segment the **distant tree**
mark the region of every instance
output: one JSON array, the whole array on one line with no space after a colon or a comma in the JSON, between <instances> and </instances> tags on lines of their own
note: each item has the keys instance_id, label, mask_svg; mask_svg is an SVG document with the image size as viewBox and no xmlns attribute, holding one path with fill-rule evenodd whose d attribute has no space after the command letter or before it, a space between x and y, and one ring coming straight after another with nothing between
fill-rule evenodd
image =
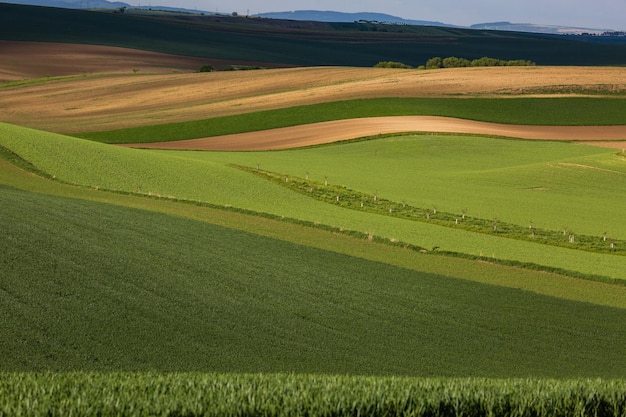
<instances>
[{"instance_id":1,"label":"distant tree","mask_svg":"<svg viewBox=\"0 0 626 417\"><path fill-rule=\"evenodd\" d=\"M427 60L425 67L427 69L447 68L470 67L482 67L505 66L532 66L536 65L533 61L525 60L508 60L510 61L487 57L478 58L471 61L465 58L453 57L448 57L444 59L440 57L435 57Z\"/></svg>"},{"instance_id":2,"label":"distant tree","mask_svg":"<svg viewBox=\"0 0 626 417\"><path fill-rule=\"evenodd\" d=\"M481 58L472 60L471 62L471 66L476 67L498 66L503 65L503 61L498 59L487 57L483 57Z\"/></svg>"},{"instance_id":3,"label":"distant tree","mask_svg":"<svg viewBox=\"0 0 626 417\"><path fill-rule=\"evenodd\" d=\"M200 67L199 72L213 72L214 70L214 68L210 65L204 65Z\"/></svg>"},{"instance_id":4,"label":"distant tree","mask_svg":"<svg viewBox=\"0 0 626 417\"><path fill-rule=\"evenodd\" d=\"M413 68L409 65L400 62L390 61L381 61L378 63L373 67L378 68L395 68L409 69Z\"/></svg>"},{"instance_id":5,"label":"distant tree","mask_svg":"<svg viewBox=\"0 0 626 417\"><path fill-rule=\"evenodd\" d=\"M426 69L436 69L443 68L443 59L440 57L433 57L428 60L425 65Z\"/></svg>"},{"instance_id":6,"label":"distant tree","mask_svg":"<svg viewBox=\"0 0 626 417\"><path fill-rule=\"evenodd\" d=\"M443 67L446 68L454 68L467 67L471 66L471 62L468 60L464 58L452 57L448 57L443 60Z\"/></svg>"}]
</instances>

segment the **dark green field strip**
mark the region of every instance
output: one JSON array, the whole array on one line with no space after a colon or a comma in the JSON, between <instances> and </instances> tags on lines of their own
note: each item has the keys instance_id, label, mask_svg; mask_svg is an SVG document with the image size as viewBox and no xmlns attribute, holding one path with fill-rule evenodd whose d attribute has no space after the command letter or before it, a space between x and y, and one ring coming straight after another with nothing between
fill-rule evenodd
<instances>
[{"instance_id":1,"label":"dark green field strip","mask_svg":"<svg viewBox=\"0 0 626 417\"><path fill-rule=\"evenodd\" d=\"M99 132L81 133L74 136L107 143L143 143L189 139L278 128L333 120L366 117L419 115L444 116L498 123L532 125L566 125L573 126L596 125L621 125L626 123L626 99L612 98L528 98L503 99L459 98L380 98L334 102L252 113L194 121Z\"/></svg>"},{"instance_id":2,"label":"dark green field strip","mask_svg":"<svg viewBox=\"0 0 626 417\"><path fill-rule=\"evenodd\" d=\"M249 23L243 18L239 23L215 23L196 16L189 20L146 17L137 15L91 12L87 11L4 4L0 5L0 39L88 43L119 46L201 57L298 65L331 65L372 66L381 60L402 62L415 66L421 65L434 56L455 56L472 59L488 56L506 60L523 59L534 61L541 65L623 65L626 60L626 45L579 42L564 37L536 34L441 28L427 33L390 33L366 31L359 25L342 25L333 31L326 30L318 31L291 29L283 26L280 31Z\"/></svg>"},{"instance_id":3,"label":"dark green field strip","mask_svg":"<svg viewBox=\"0 0 626 417\"><path fill-rule=\"evenodd\" d=\"M621 380L467 379L339 376L335 375L239 374L156 373L34 373L0 374L0 414L15 416L66 416L70 415L129 416L217 416L221 417L270 416L387 416L423 417L432 416L511 416L562 417L621 416L626 413L626 381Z\"/></svg>"},{"instance_id":4,"label":"dark green field strip","mask_svg":"<svg viewBox=\"0 0 626 417\"><path fill-rule=\"evenodd\" d=\"M3 275L0 281L0 347L3 370L134 370L248 372L292 372L469 376L621 376L626 370L622 360L626 352L626 311L536 295L525 291L491 286L400 268L180 218L97 203L42 195L1 187L2 208L0 250Z\"/></svg>"}]
</instances>

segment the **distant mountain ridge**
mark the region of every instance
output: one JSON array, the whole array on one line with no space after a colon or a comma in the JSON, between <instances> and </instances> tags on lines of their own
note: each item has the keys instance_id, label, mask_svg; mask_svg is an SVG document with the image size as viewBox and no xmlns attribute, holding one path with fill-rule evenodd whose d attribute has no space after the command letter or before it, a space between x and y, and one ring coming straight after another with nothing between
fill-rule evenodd
<instances>
[{"instance_id":1,"label":"distant mountain ridge","mask_svg":"<svg viewBox=\"0 0 626 417\"><path fill-rule=\"evenodd\" d=\"M597 35L614 32L614 29L597 29L551 25L541 25L529 23L513 23L506 21L474 24L470 26L461 26L435 21L407 19L400 17L382 13L370 12L349 13L345 12L313 10L298 10L291 11L260 13L252 16L262 18L288 20L322 22L326 23L335 22L375 22L383 24L396 24L458 28L465 28L481 30L492 30L524 32L546 34L572 34L577 35L584 34ZM24 5L77 9L118 9L122 8L162 10L176 12L216 14L209 11L166 6L134 6L121 1L97 0L10 0L2 2ZM624 36L623 32L619 32L618 36Z\"/></svg>"},{"instance_id":2,"label":"distant mountain ridge","mask_svg":"<svg viewBox=\"0 0 626 417\"><path fill-rule=\"evenodd\" d=\"M307 20L323 22L354 22L363 21L393 24L421 25L428 26L434 26L455 27L457 26L435 21L415 20L406 19L384 13L364 12L351 13L331 11L307 10L298 10L294 11L260 13L253 16L257 17L292 20Z\"/></svg>"},{"instance_id":3,"label":"distant mountain ridge","mask_svg":"<svg viewBox=\"0 0 626 417\"><path fill-rule=\"evenodd\" d=\"M468 26L472 29L495 30L526 32L534 33L555 34L581 34L585 33L592 34L600 34L613 31L613 29L598 29L573 27L552 25L541 25L529 23L513 23L505 21L501 22L481 23Z\"/></svg>"}]
</instances>

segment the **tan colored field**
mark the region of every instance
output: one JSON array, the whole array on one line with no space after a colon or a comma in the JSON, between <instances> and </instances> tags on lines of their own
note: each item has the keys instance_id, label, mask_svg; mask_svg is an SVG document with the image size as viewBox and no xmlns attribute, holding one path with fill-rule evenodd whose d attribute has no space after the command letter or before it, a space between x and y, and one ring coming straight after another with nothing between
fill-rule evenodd
<instances>
[{"instance_id":1,"label":"tan colored field","mask_svg":"<svg viewBox=\"0 0 626 417\"><path fill-rule=\"evenodd\" d=\"M260 150L283 149L315 145L380 134L408 132L434 132L479 134L531 139L566 140L570 141L585 140L585 144L593 144L596 139L603 147L611 144L621 150L625 142L606 142L606 140L626 139L626 126L596 126L574 127L513 125L489 123L443 117L423 116L402 116L400 117L383 117L342 120L254 132L180 141L129 145L124 146L147 148L201 150Z\"/></svg>"},{"instance_id":2,"label":"tan colored field","mask_svg":"<svg viewBox=\"0 0 626 417\"><path fill-rule=\"evenodd\" d=\"M113 48L96 47L87 45L64 47L64 53L55 56L59 44L52 44L37 57L4 59L17 53L5 54L7 43L2 43L3 59L0 63L0 74L11 73L27 79L37 60L37 72L53 75L70 72L84 75L89 64L112 74L107 76L86 75L65 79L0 87L0 121L57 132L75 133L192 120L331 101L374 97L509 96L530 93L562 94L574 85L578 91L626 91L626 72L623 68L597 67L517 67L465 68L427 71L388 69L332 67L294 68L248 71L201 73L172 73L174 67L178 70L197 68L201 60ZM159 74L147 74L148 68L164 70ZM145 68L132 63L150 62ZM131 72L134 66L142 69L135 74Z\"/></svg>"}]
</instances>

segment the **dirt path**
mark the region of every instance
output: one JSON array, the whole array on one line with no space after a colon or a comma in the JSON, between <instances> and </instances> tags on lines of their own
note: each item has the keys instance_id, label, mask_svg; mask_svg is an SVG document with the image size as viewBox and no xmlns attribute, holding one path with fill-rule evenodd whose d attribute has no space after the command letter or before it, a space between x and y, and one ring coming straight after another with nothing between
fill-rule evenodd
<instances>
[{"instance_id":1,"label":"dirt path","mask_svg":"<svg viewBox=\"0 0 626 417\"><path fill-rule=\"evenodd\" d=\"M402 116L398 117L383 117L352 119L326 122L262 131L180 141L143 144L130 144L121 146L145 148L199 150L261 150L284 149L315 145L374 135L407 132L431 132L464 133L531 139L581 141L588 143L598 142L606 145L607 141L626 140L626 126L590 126L576 127L511 125L481 122L453 118L426 116ZM615 145L619 150L623 146L623 142Z\"/></svg>"}]
</instances>

